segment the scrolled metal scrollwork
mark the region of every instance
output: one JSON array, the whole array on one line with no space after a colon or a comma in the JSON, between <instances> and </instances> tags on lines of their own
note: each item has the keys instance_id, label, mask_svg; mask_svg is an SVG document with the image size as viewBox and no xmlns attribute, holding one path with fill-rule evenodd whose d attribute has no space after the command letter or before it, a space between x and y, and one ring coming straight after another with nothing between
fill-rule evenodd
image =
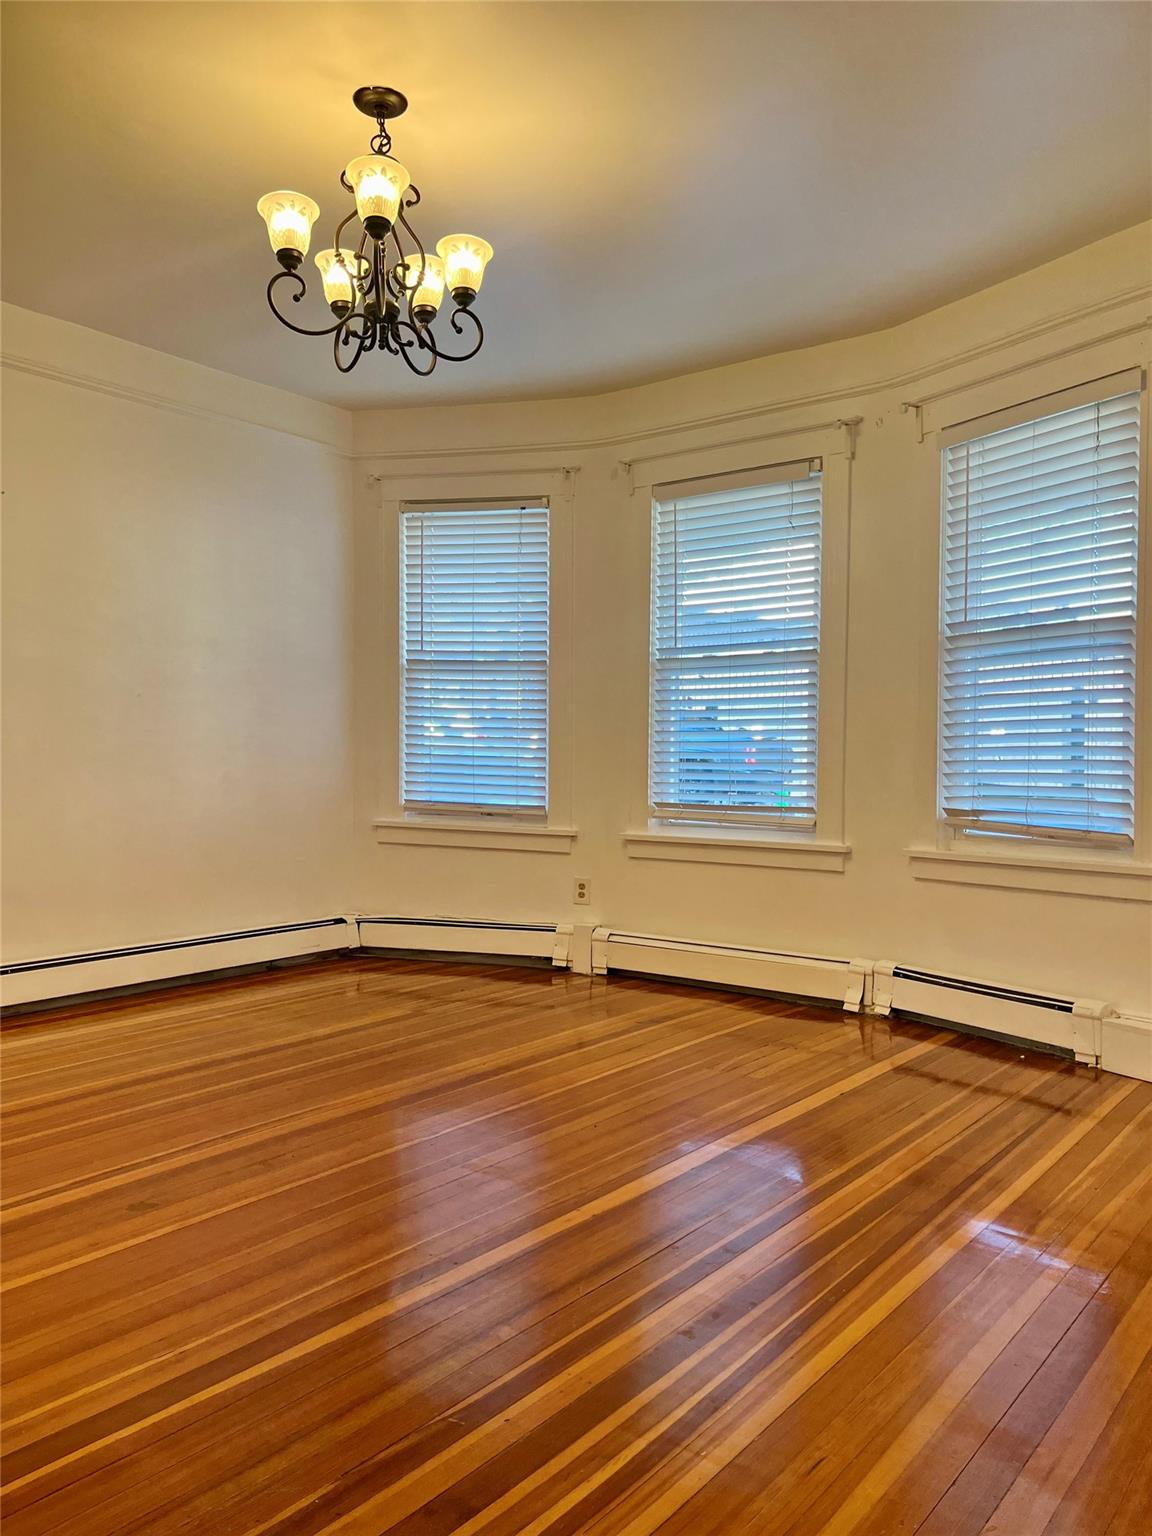
<instances>
[{"instance_id":1,"label":"scrolled metal scrollwork","mask_svg":"<svg viewBox=\"0 0 1152 1536\"><path fill-rule=\"evenodd\" d=\"M282 270L270 279L266 292L268 304L276 318L288 328L301 335L312 336L322 336L331 334L340 329L344 319L338 319L334 325L319 329L306 328L299 326L281 314L275 303L274 290L277 284L286 279L294 281L298 286L298 291L291 295L293 302L299 303L307 290L305 280L295 271Z\"/></svg>"},{"instance_id":2,"label":"scrolled metal scrollwork","mask_svg":"<svg viewBox=\"0 0 1152 1536\"><path fill-rule=\"evenodd\" d=\"M333 354L335 365L341 373L349 373L355 367L367 345L367 339L364 334L351 331L346 321L339 325L333 338ZM345 363L341 357L341 347L355 346L349 361Z\"/></svg>"},{"instance_id":3,"label":"scrolled metal scrollwork","mask_svg":"<svg viewBox=\"0 0 1152 1536\"><path fill-rule=\"evenodd\" d=\"M466 361L475 356L482 347L485 337L483 325L479 318L472 309L459 308L452 313L450 321L453 331L458 335L463 335L460 319L469 320L475 329L477 338L474 346L469 350L459 354L446 353L437 342L437 353L443 360L453 362Z\"/></svg>"},{"instance_id":4,"label":"scrolled metal scrollwork","mask_svg":"<svg viewBox=\"0 0 1152 1536\"><path fill-rule=\"evenodd\" d=\"M432 373L436 365L439 354L426 338L426 333L418 326L407 320L398 319L393 322L392 331L398 346L399 355L412 372L425 377ZM410 354L414 350L420 353L426 353L430 360L427 368L419 367L412 359ZM404 332L410 332L413 340L405 340Z\"/></svg>"}]
</instances>

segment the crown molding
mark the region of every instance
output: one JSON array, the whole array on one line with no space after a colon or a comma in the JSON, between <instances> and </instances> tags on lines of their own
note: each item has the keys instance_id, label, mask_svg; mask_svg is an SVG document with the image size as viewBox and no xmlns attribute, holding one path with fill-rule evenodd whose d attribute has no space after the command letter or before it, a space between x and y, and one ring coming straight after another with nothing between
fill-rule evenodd
<instances>
[{"instance_id":1,"label":"crown molding","mask_svg":"<svg viewBox=\"0 0 1152 1536\"><path fill-rule=\"evenodd\" d=\"M0 366L114 398L195 418L257 428L318 445L339 458L390 464L479 459L525 453L562 455L616 449L690 432L705 431L751 423L785 413L861 399L894 390L905 390L921 382L1048 337L1072 326L1105 317L1135 303L1152 300L1152 285L1141 284L1101 301L1077 307L917 367L829 390L783 397L750 406L682 418L668 423L605 435L468 447L413 449L342 449L329 435L192 402L155 390L125 384L9 351L0 352ZM1145 315L1105 331L935 392L931 398L980 385L1148 329L1152 318ZM615 391L572 399L573 407L620 392ZM333 406L349 425L360 412Z\"/></svg>"},{"instance_id":2,"label":"crown molding","mask_svg":"<svg viewBox=\"0 0 1152 1536\"><path fill-rule=\"evenodd\" d=\"M465 447L414 449L353 449L351 458L388 464L426 460L476 459L527 452L561 455L615 449L688 432L735 426L783 413L835 404L908 388L920 382L1044 338L1078 324L1101 318L1136 303L1152 301L1152 285L1141 284L1103 301L1084 305L916 367L830 390L784 397L757 405L684 418L666 424L607 435L547 441L536 440ZM989 373L939 390L932 398L967 389L1112 341L1146 331L1152 323L1152 316L1144 315L1121 325ZM573 399L574 406L606 396L585 396Z\"/></svg>"},{"instance_id":3,"label":"crown molding","mask_svg":"<svg viewBox=\"0 0 1152 1536\"><path fill-rule=\"evenodd\" d=\"M83 389L112 398L195 418L261 429L315 444L340 457L349 457L347 450L341 449L327 436L279 424L251 414L240 415L223 409L199 405L150 389L126 385L110 380L3 350L0 354L0 366L18 372ZM250 382L233 375L242 383Z\"/></svg>"}]
</instances>

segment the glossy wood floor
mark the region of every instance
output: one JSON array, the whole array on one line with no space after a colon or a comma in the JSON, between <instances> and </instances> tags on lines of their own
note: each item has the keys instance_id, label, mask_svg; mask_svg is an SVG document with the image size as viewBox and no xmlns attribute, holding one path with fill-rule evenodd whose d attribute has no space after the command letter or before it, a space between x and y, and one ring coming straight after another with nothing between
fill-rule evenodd
<instances>
[{"instance_id":1,"label":"glossy wood floor","mask_svg":"<svg viewBox=\"0 0 1152 1536\"><path fill-rule=\"evenodd\" d=\"M6 1033L6 1536L292 1536L438 1533L626 1536L896 1536L1149 1536L1152 1515L1152 1087L925 1027L853 1021L833 1012L629 980L596 981L543 971L347 959L39 1017Z\"/></svg>"}]
</instances>

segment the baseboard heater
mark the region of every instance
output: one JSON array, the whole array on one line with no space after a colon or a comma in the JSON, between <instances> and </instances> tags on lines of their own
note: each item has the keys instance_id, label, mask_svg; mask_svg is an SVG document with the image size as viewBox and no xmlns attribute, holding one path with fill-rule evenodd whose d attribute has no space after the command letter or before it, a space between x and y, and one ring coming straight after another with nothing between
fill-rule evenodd
<instances>
[{"instance_id":1,"label":"baseboard heater","mask_svg":"<svg viewBox=\"0 0 1152 1536\"><path fill-rule=\"evenodd\" d=\"M567 967L570 962L572 925L549 923L513 923L463 919L360 916L354 920L359 930L359 946L368 951L397 951L403 953L438 953L442 955L532 958L547 960L556 967Z\"/></svg>"},{"instance_id":2,"label":"baseboard heater","mask_svg":"<svg viewBox=\"0 0 1152 1536\"><path fill-rule=\"evenodd\" d=\"M859 1012L866 1002L866 988L871 972L870 962L688 941L669 937L621 932L608 928L598 928L592 934L592 965L594 974L620 972L707 983L787 997L834 1003L851 1012Z\"/></svg>"},{"instance_id":3,"label":"baseboard heater","mask_svg":"<svg viewBox=\"0 0 1152 1536\"><path fill-rule=\"evenodd\" d=\"M0 966L0 1000L6 1008L48 1000L64 1001L69 997L236 968L277 960L351 948L357 944L356 923L343 916L193 937L136 946L49 957Z\"/></svg>"},{"instance_id":4,"label":"baseboard heater","mask_svg":"<svg viewBox=\"0 0 1152 1536\"><path fill-rule=\"evenodd\" d=\"M1115 1011L1101 1001L1069 998L1024 991L994 983L923 971L896 963L875 962L873 966L871 1012L883 1015L895 1011L949 1023L987 1035L1027 1045L1040 1045L1074 1057L1077 1061L1097 1065L1101 1062L1104 1026Z\"/></svg>"},{"instance_id":5,"label":"baseboard heater","mask_svg":"<svg viewBox=\"0 0 1152 1536\"><path fill-rule=\"evenodd\" d=\"M333 951L533 959L603 975L611 972L667 978L833 1004L848 1011L887 1015L893 1011L955 1026L1004 1041L1046 1048L1113 1072L1152 1081L1152 1017L1121 1013L1099 1001L1037 993L990 982L923 970L901 964L790 953L563 924L382 916L334 917L0 965L0 1001L7 1008L68 1000L90 994L200 976Z\"/></svg>"}]
</instances>

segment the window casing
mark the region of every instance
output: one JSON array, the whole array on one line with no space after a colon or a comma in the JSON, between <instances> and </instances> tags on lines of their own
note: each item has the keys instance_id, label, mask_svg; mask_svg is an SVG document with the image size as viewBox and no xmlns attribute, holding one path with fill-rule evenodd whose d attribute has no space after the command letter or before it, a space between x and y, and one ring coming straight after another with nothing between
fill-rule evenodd
<instances>
[{"instance_id":1,"label":"window casing","mask_svg":"<svg viewBox=\"0 0 1152 1536\"><path fill-rule=\"evenodd\" d=\"M549 513L546 503L533 504L405 506L401 509L401 806L406 812L545 817L548 807L549 613Z\"/></svg>"},{"instance_id":2,"label":"window casing","mask_svg":"<svg viewBox=\"0 0 1152 1536\"><path fill-rule=\"evenodd\" d=\"M939 813L944 826L965 837L1034 838L1131 846L1135 832L1135 723L1139 526L1140 392L1131 390L1044 413L1039 405L1029 417L979 434L957 432L943 437L943 500Z\"/></svg>"},{"instance_id":3,"label":"window casing","mask_svg":"<svg viewBox=\"0 0 1152 1536\"><path fill-rule=\"evenodd\" d=\"M817 460L777 468L653 488L650 696L649 814L662 822L730 823L810 831L816 824L822 514L821 477Z\"/></svg>"}]
</instances>

